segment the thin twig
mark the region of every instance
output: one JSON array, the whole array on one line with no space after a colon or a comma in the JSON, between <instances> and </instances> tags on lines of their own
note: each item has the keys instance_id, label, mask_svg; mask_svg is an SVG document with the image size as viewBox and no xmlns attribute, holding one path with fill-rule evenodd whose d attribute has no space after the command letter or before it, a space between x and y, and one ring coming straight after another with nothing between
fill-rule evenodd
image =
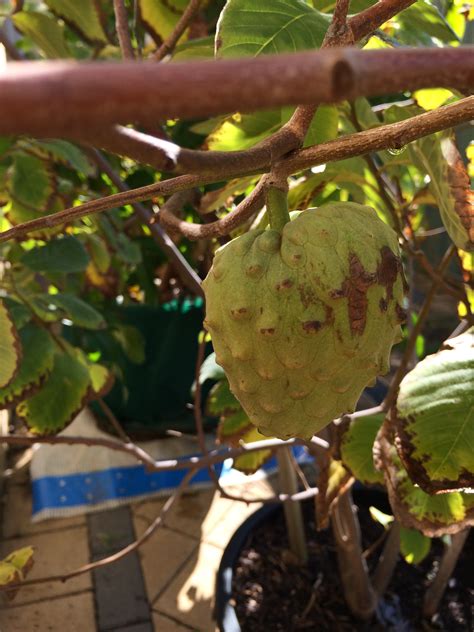
<instances>
[{"instance_id":1,"label":"thin twig","mask_svg":"<svg viewBox=\"0 0 474 632\"><path fill-rule=\"evenodd\" d=\"M156 61L160 61L167 55L173 51L178 41L197 13L200 7L202 0L191 0L179 20L170 36L163 42L157 52L152 56Z\"/></svg>"},{"instance_id":2,"label":"thin twig","mask_svg":"<svg viewBox=\"0 0 474 632\"><path fill-rule=\"evenodd\" d=\"M128 26L128 15L124 4L124 0L113 0L116 24L116 28L122 56L125 59L133 60L135 58Z\"/></svg>"}]
</instances>

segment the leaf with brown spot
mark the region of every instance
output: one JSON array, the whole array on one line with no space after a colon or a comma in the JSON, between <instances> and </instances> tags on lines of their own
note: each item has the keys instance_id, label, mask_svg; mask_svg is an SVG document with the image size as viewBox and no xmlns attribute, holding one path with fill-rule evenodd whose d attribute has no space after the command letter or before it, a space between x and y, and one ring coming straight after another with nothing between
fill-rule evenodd
<instances>
[{"instance_id":1,"label":"leaf with brown spot","mask_svg":"<svg viewBox=\"0 0 474 632\"><path fill-rule=\"evenodd\" d=\"M411 479L429 494L474 488L474 461L472 453L474 442L474 327L467 332L449 341L443 349L420 362L402 381L394 413L395 444L399 455Z\"/></svg>"},{"instance_id":2,"label":"leaf with brown spot","mask_svg":"<svg viewBox=\"0 0 474 632\"><path fill-rule=\"evenodd\" d=\"M0 388L5 388L13 381L18 371L20 364L22 354L22 350L17 331L12 318L5 304L0 300Z\"/></svg>"},{"instance_id":3,"label":"leaf with brown spot","mask_svg":"<svg viewBox=\"0 0 474 632\"><path fill-rule=\"evenodd\" d=\"M429 537L438 537L448 534L453 535L474 524L474 494L455 492L431 496L412 483L398 456L390 430L390 424L386 421L377 436L374 448L374 458L378 469L383 472L390 503L395 517L403 527L416 529Z\"/></svg>"}]
</instances>

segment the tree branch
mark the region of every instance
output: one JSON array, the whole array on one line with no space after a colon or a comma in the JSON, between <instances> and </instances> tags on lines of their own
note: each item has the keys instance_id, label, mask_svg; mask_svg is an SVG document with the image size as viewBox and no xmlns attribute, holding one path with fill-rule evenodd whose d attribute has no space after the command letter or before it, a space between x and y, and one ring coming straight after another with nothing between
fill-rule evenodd
<instances>
[{"instance_id":1,"label":"tree branch","mask_svg":"<svg viewBox=\"0 0 474 632\"><path fill-rule=\"evenodd\" d=\"M285 55L266 55L254 58L162 64L131 62L120 63L14 62L7 65L0 78L0 135L20 134L61 136L72 132L78 136L86 127L91 132L118 123L138 122L144 125L152 125L159 119L174 117L187 118L258 109L296 104L333 103L362 96L373 96L408 90L432 87L455 88L462 91L474 85L474 62L473 47L379 50L331 49Z\"/></svg>"},{"instance_id":2,"label":"tree branch","mask_svg":"<svg viewBox=\"0 0 474 632\"><path fill-rule=\"evenodd\" d=\"M403 121L344 136L319 145L296 151L275 163L275 168L278 172L287 175L318 165L389 148L400 148L412 141L435 132L450 128L474 117L474 95L457 102ZM210 176L184 175L133 190L89 202L57 213L31 220L0 233L0 242L8 239L21 237L34 230L56 226L90 214L118 206L148 199L160 195L164 196L205 184L219 181L232 177L249 175L263 171L265 167L256 170L240 168L223 172L218 170ZM161 211L161 220L164 226L179 231L191 239L223 235L231 231L245 221L263 205L263 184L223 219L209 224L203 225L184 222L168 213Z\"/></svg>"},{"instance_id":3,"label":"tree branch","mask_svg":"<svg viewBox=\"0 0 474 632\"><path fill-rule=\"evenodd\" d=\"M164 57L172 52L180 38L193 19L200 7L202 0L191 0L179 20L170 36L164 41L158 50L152 57L157 61L161 61Z\"/></svg>"},{"instance_id":4,"label":"tree branch","mask_svg":"<svg viewBox=\"0 0 474 632\"><path fill-rule=\"evenodd\" d=\"M124 0L113 0L116 23L116 28L123 59L133 60L135 56L132 45L128 25L128 17L126 9L124 5Z\"/></svg>"},{"instance_id":5,"label":"tree branch","mask_svg":"<svg viewBox=\"0 0 474 632\"><path fill-rule=\"evenodd\" d=\"M349 19L349 25L356 41L363 39L372 33L383 24L396 15L416 2L416 0L380 0L377 3Z\"/></svg>"}]
</instances>

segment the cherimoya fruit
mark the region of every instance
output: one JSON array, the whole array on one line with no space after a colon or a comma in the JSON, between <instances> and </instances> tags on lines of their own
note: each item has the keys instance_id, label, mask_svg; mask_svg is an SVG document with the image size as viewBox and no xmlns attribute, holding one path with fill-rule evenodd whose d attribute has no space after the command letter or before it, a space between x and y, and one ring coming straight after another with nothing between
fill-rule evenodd
<instances>
[{"instance_id":1,"label":"cherimoya fruit","mask_svg":"<svg viewBox=\"0 0 474 632\"><path fill-rule=\"evenodd\" d=\"M251 420L263 434L283 438L295 437L308 438L341 414L353 411L364 387L389 370L389 356L392 345L401 339L400 323L405 319L402 305L405 286L396 234L368 207L353 203L336 202L301 212L279 232L275 230L253 230L232 240L217 251L209 274L203 283L206 299L206 326L212 336L217 362L224 368L232 390Z\"/></svg>"}]
</instances>

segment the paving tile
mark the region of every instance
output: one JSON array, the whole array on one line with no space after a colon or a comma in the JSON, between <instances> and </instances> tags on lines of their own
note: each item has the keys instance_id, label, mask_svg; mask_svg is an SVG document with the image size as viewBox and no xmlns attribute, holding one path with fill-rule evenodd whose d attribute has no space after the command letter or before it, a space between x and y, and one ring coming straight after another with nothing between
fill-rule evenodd
<instances>
[{"instance_id":1,"label":"paving tile","mask_svg":"<svg viewBox=\"0 0 474 632\"><path fill-rule=\"evenodd\" d=\"M153 627L151 623L150 610L146 594L138 552L133 552L112 564L93 570L98 630L102 632L110 630L118 631L127 629L131 632L153 632ZM97 560L116 552L136 540L129 506L124 506L114 509L100 512L87 516L91 560Z\"/></svg>"},{"instance_id":2,"label":"paving tile","mask_svg":"<svg viewBox=\"0 0 474 632\"><path fill-rule=\"evenodd\" d=\"M198 549L180 572L160 597L154 604L155 609L192 628L201 632L215 632L215 623L212 618L214 590L216 573L222 556L222 551L218 548L202 542Z\"/></svg>"},{"instance_id":3,"label":"paving tile","mask_svg":"<svg viewBox=\"0 0 474 632\"><path fill-rule=\"evenodd\" d=\"M4 499L3 514L3 538L10 538L62 529L74 526L81 526L85 525L85 516L78 516L67 518L47 520L36 523L31 523L32 507L32 502L31 487L29 483L21 484L13 484L9 481L7 485Z\"/></svg>"},{"instance_id":4,"label":"paving tile","mask_svg":"<svg viewBox=\"0 0 474 632\"><path fill-rule=\"evenodd\" d=\"M155 632L191 632L189 631L197 632L196 628L191 628L187 626L182 625L163 615L157 612L153 612L153 618L154 628Z\"/></svg>"},{"instance_id":5,"label":"paving tile","mask_svg":"<svg viewBox=\"0 0 474 632\"><path fill-rule=\"evenodd\" d=\"M0 632L66 632L92 632L96 631L94 611L94 602L92 592L88 592L55 599L51 599L32 604L0 610Z\"/></svg>"},{"instance_id":6,"label":"paving tile","mask_svg":"<svg viewBox=\"0 0 474 632\"><path fill-rule=\"evenodd\" d=\"M248 517L262 506L261 502L248 504L241 502L235 500L232 506L204 539L204 541L217 547L224 549L235 532L238 528Z\"/></svg>"},{"instance_id":7,"label":"paving tile","mask_svg":"<svg viewBox=\"0 0 474 632\"><path fill-rule=\"evenodd\" d=\"M35 548L34 565L28 576L29 579L61 574L73 570L89 562L89 553L87 535L87 529L82 527L45 534L38 534L1 542L0 547L0 560L15 549L31 545ZM15 606L20 604L86 590L92 587L90 575L86 573L62 583L58 581L24 587L19 592L15 599ZM1 628L1 632L5 631Z\"/></svg>"},{"instance_id":8,"label":"paving tile","mask_svg":"<svg viewBox=\"0 0 474 632\"><path fill-rule=\"evenodd\" d=\"M182 496L176 504L166 521L166 525L171 529L175 529L192 537L199 539L208 533L229 508L233 502L220 497L219 493L214 490L206 490ZM160 499L139 504L133 507L134 514L148 520L150 522L154 519L165 501Z\"/></svg>"},{"instance_id":9,"label":"paving tile","mask_svg":"<svg viewBox=\"0 0 474 632\"><path fill-rule=\"evenodd\" d=\"M139 548L138 552L140 559L148 597L151 603L191 555L198 545L196 540L167 528L159 528L155 534ZM134 521L136 535L140 536L148 525L148 522L135 516Z\"/></svg>"}]
</instances>

